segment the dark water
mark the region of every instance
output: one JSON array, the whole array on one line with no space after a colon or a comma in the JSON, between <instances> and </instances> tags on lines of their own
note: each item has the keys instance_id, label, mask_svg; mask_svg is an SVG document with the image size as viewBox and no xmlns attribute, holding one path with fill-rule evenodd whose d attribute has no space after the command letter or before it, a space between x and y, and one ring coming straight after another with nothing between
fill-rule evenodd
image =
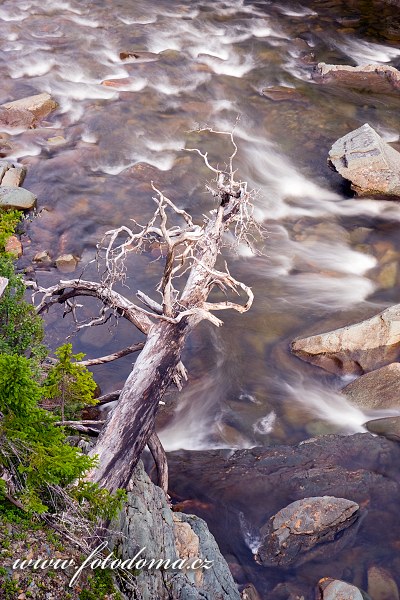
<instances>
[{"instance_id":1,"label":"dark water","mask_svg":"<svg viewBox=\"0 0 400 600\"><path fill-rule=\"evenodd\" d=\"M246 2L238 0L201 2L104 0L98 2L15 0L0 4L1 84L0 103L47 90L57 99L61 108L37 129L15 135L12 157L29 167L25 186L37 194L41 215L26 225L24 265L29 265L36 252L46 249L53 258L70 251L81 258L76 275L94 258L95 244L106 230L134 218L144 223L153 210L150 185L151 179L179 204L199 216L213 205L203 188L210 176L201 161L181 148L202 145L214 160L223 162L231 153L224 140L189 132L199 124L230 130L240 114L236 133L239 174L257 190L256 215L268 227L264 257L253 256L243 247L237 257L226 252L233 275L253 287L256 299L253 309L243 316L224 313L225 326L216 331L208 324L201 325L189 341L184 357L191 379L182 394L171 393L160 421L161 437L167 449L253 446L296 442L315 434L360 431L367 415L349 405L337 392L345 382L290 357L287 344L296 336L335 327L375 313L398 299L400 276L398 272L400 207L395 202L353 199L339 177L328 169L325 158L335 139L368 121L387 141L398 142L400 98L369 95L316 84L311 77L314 65L321 61L356 65L371 62L400 66L400 17L396 7L373 1ZM128 324L120 323L118 327L85 329L73 338L75 349L95 358L140 339ZM151 294L160 276L159 265L143 255L130 261L128 282L133 293L139 288ZM131 369L131 357L94 370L103 393L120 387ZM56 310L46 317L49 344L55 348L73 331L73 325ZM119 52L128 50L160 53L159 60L131 64L120 61ZM296 96L276 103L262 95L261 89L278 85L296 89ZM54 283L61 275L53 268L36 273L42 286ZM100 84L110 79L115 87ZM89 265L84 277L94 274Z\"/></svg>"}]
</instances>

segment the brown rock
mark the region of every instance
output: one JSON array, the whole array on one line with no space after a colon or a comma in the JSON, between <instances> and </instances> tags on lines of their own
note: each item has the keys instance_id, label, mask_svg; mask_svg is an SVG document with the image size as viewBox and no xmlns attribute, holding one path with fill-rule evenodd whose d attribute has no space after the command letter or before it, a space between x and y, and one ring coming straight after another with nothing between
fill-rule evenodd
<instances>
[{"instance_id":1,"label":"brown rock","mask_svg":"<svg viewBox=\"0 0 400 600\"><path fill-rule=\"evenodd\" d=\"M69 273L75 271L76 267L78 263L78 259L71 254L65 254L58 257L55 262L56 262L57 269L64 273Z\"/></svg>"},{"instance_id":2,"label":"brown rock","mask_svg":"<svg viewBox=\"0 0 400 600\"><path fill-rule=\"evenodd\" d=\"M361 374L375 369L397 360L400 352L400 305L396 305L387 309L381 313L367 320L328 332L306 338L295 340L292 344L292 352L304 360L317 365L332 373L339 374Z\"/></svg>"},{"instance_id":3,"label":"brown rock","mask_svg":"<svg viewBox=\"0 0 400 600\"><path fill-rule=\"evenodd\" d=\"M368 593L373 600L399 600L399 591L396 583L389 572L385 568L374 566L368 569Z\"/></svg>"},{"instance_id":4,"label":"brown rock","mask_svg":"<svg viewBox=\"0 0 400 600\"><path fill-rule=\"evenodd\" d=\"M5 247L5 251L19 258L22 256L23 252L22 245L19 239L15 236L10 236L6 242Z\"/></svg>"},{"instance_id":5,"label":"brown rock","mask_svg":"<svg viewBox=\"0 0 400 600\"><path fill-rule=\"evenodd\" d=\"M300 92L294 88L283 86L275 86L262 89L261 94L266 97L273 101L277 102L286 101L303 102L306 100Z\"/></svg>"},{"instance_id":6,"label":"brown rock","mask_svg":"<svg viewBox=\"0 0 400 600\"><path fill-rule=\"evenodd\" d=\"M329 542L329 554L342 549L346 537L343 532L338 539L338 534L352 525L359 518L359 504L346 499L329 496L305 498L292 503L275 514L261 530L262 540L257 555L258 560L266 566L289 566L293 564L299 565L315 558L320 549L320 544L325 552Z\"/></svg>"},{"instance_id":7,"label":"brown rock","mask_svg":"<svg viewBox=\"0 0 400 600\"><path fill-rule=\"evenodd\" d=\"M333 82L342 86L354 88L362 91L366 91L376 93L400 93L400 71L391 66L383 65L364 65L355 67L346 65L335 65L323 63L319 63L316 68L316 79L325 83L329 83Z\"/></svg>"},{"instance_id":8,"label":"brown rock","mask_svg":"<svg viewBox=\"0 0 400 600\"><path fill-rule=\"evenodd\" d=\"M28 128L34 127L37 122L44 118L57 107L57 103L52 99L50 95L46 93L35 95L4 104L0 106L0 125L7 127L13 128L17 127Z\"/></svg>"},{"instance_id":9,"label":"brown rock","mask_svg":"<svg viewBox=\"0 0 400 600\"><path fill-rule=\"evenodd\" d=\"M400 408L400 397L399 393L400 381L400 363L396 362L368 373L360 377L345 387L342 391L351 402L363 409L383 409Z\"/></svg>"},{"instance_id":10,"label":"brown rock","mask_svg":"<svg viewBox=\"0 0 400 600\"><path fill-rule=\"evenodd\" d=\"M40 251L36 253L33 259L34 262L45 264L49 264L51 263L51 259L47 251Z\"/></svg>"},{"instance_id":11,"label":"brown rock","mask_svg":"<svg viewBox=\"0 0 400 600\"><path fill-rule=\"evenodd\" d=\"M247 584L243 590L242 589L241 596L242 600L261 600L261 598L257 590L253 584Z\"/></svg>"},{"instance_id":12,"label":"brown rock","mask_svg":"<svg viewBox=\"0 0 400 600\"><path fill-rule=\"evenodd\" d=\"M351 188L360 196L379 196L400 197L400 153L387 144L369 124L364 125L339 139L332 147L329 153L329 164L343 177L351 182Z\"/></svg>"},{"instance_id":13,"label":"brown rock","mask_svg":"<svg viewBox=\"0 0 400 600\"><path fill-rule=\"evenodd\" d=\"M36 119L39 120L44 118L54 110L57 108L57 104L48 93L43 93L32 96L13 101L2 105L2 107L9 111L22 110L26 110L33 114Z\"/></svg>"},{"instance_id":14,"label":"brown rock","mask_svg":"<svg viewBox=\"0 0 400 600\"><path fill-rule=\"evenodd\" d=\"M386 417L384 418L376 419L368 421L365 426L369 432L385 437L390 440L398 442L400 441L400 417Z\"/></svg>"},{"instance_id":15,"label":"brown rock","mask_svg":"<svg viewBox=\"0 0 400 600\"><path fill-rule=\"evenodd\" d=\"M148 62L152 62L160 59L159 55L155 53L144 51L124 51L119 53L120 59L126 62L135 62L139 63Z\"/></svg>"}]
</instances>

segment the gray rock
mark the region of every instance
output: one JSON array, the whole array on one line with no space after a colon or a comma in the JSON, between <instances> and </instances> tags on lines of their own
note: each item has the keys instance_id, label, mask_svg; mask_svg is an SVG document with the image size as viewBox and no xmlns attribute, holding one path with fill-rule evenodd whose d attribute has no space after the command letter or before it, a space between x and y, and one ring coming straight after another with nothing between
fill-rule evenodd
<instances>
[{"instance_id":1,"label":"gray rock","mask_svg":"<svg viewBox=\"0 0 400 600\"><path fill-rule=\"evenodd\" d=\"M329 153L329 164L343 177L351 182L351 187L359 196L400 197L400 153L387 144L369 124L364 125L341 138L333 145Z\"/></svg>"},{"instance_id":2,"label":"gray rock","mask_svg":"<svg viewBox=\"0 0 400 600\"><path fill-rule=\"evenodd\" d=\"M323 63L319 63L316 68L315 78L324 83L334 83L342 86L354 88L362 91L366 91L376 93L400 93L400 71L391 66L383 65L376 65L372 64L359 66L337 65Z\"/></svg>"},{"instance_id":3,"label":"gray rock","mask_svg":"<svg viewBox=\"0 0 400 600\"><path fill-rule=\"evenodd\" d=\"M388 439L393 441L400 442L400 416L398 417L387 417L368 421L365 425L368 431L374 434L382 436Z\"/></svg>"},{"instance_id":4,"label":"gray rock","mask_svg":"<svg viewBox=\"0 0 400 600\"><path fill-rule=\"evenodd\" d=\"M359 323L317 335L296 340L292 344L291 349L294 354L306 361L314 364L332 373L339 374L354 374L358 375L370 371L397 360L400 352L400 305L394 305L379 314Z\"/></svg>"},{"instance_id":5,"label":"gray rock","mask_svg":"<svg viewBox=\"0 0 400 600\"><path fill-rule=\"evenodd\" d=\"M20 187L0 186L0 207L5 208L12 208L22 210L27 210L33 208L36 202L36 196L32 193L25 189Z\"/></svg>"},{"instance_id":6,"label":"gray rock","mask_svg":"<svg viewBox=\"0 0 400 600\"><path fill-rule=\"evenodd\" d=\"M128 502L121 513L118 521L114 523L115 533L111 539L111 545L117 555L125 559L134 557L141 548L146 548L143 558L168 559L172 561L185 558L189 559L200 558L212 561L212 568L193 571L189 570L142 570L132 583L128 584L122 590L128 599L141 600L169 600L174 597L183 600L240 600L240 595L227 565L219 551L218 547L205 522L196 516L172 512L161 489L151 483L140 462L135 470L132 480L132 487L128 494Z\"/></svg>"},{"instance_id":7,"label":"gray rock","mask_svg":"<svg viewBox=\"0 0 400 600\"><path fill-rule=\"evenodd\" d=\"M329 578L325 578L319 582L319 594L320 592L319 600L371 600L367 595L356 587L346 582Z\"/></svg>"},{"instance_id":8,"label":"gray rock","mask_svg":"<svg viewBox=\"0 0 400 600\"><path fill-rule=\"evenodd\" d=\"M328 551L331 556L343 548L346 537L343 533L336 542L337 535L355 523L360 514L359 505L347 499L330 496L306 498L293 502L270 518L269 522L261 529L262 538L257 557L264 566L290 566L294 564L298 565L316 558L319 553L319 543L324 545L324 552ZM326 544L330 544L327 550Z\"/></svg>"},{"instance_id":9,"label":"gray rock","mask_svg":"<svg viewBox=\"0 0 400 600\"><path fill-rule=\"evenodd\" d=\"M400 398L399 394L400 380L400 363L396 362L385 366L364 375L360 377L345 387L342 391L351 402L363 409L383 409L400 408Z\"/></svg>"}]
</instances>

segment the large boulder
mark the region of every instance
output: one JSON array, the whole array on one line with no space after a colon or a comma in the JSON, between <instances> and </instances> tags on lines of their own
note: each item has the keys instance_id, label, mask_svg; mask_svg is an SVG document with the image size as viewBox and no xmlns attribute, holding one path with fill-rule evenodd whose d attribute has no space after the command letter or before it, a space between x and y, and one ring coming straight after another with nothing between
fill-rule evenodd
<instances>
[{"instance_id":1,"label":"large boulder","mask_svg":"<svg viewBox=\"0 0 400 600\"><path fill-rule=\"evenodd\" d=\"M261 563L266 566L276 566L285 567L301 564L317 558L323 544L323 553L327 553L327 544L331 557L342 549L354 536L348 536L345 530L356 522L360 514L359 505L346 499L330 496L306 498L293 502L271 517L269 521L261 530L262 537L257 556Z\"/></svg>"},{"instance_id":2,"label":"large boulder","mask_svg":"<svg viewBox=\"0 0 400 600\"><path fill-rule=\"evenodd\" d=\"M334 143L329 153L329 164L343 177L351 182L351 188L360 196L389 197L400 198L400 153L387 144L375 130L368 123L349 133Z\"/></svg>"},{"instance_id":3,"label":"large boulder","mask_svg":"<svg viewBox=\"0 0 400 600\"><path fill-rule=\"evenodd\" d=\"M372 64L359 66L338 65L322 63L318 63L315 73L315 78L324 83L334 83L342 86L354 88L362 91L366 91L376 93L400 93L400 71L391 66L385 65L376 65Z\"/></svg>"},{"instance_id":4,"label":"large boulder","mask_svg":"<svg viewBox=\"0 0 400 600\"><path fill-rule=\"evenodd\" d=\"M172 562L181 559L201 559L210 561L212 568L195 570L187 569L177 570L150 569L143 568L130 583L126 581L123 591L127 599L136 600L167 600L178 598L182 600L240 600L240 595L227 564L222 556L214 539L203 520L195 516L172 511L162 490L151 482L144 470L140 461L134 472L127 502L114 526L116 531L109 542L115 554L124 559L132 559L142 548L146 548L139 558L152 559L168 559Z\"/></svg>"},{"instance_id":5,"label":"large boulder","mask_svg":"<svg viewBox=\"0 0 400 600\"><path fill-rule=\"evenodd\" d=\"M394 305L379 314L361 322L325 333L295 340L290 347L295 355L332 373L341 375L348 374L360 375L395 361L400 357L400 305Z\"/></svg>"},{"instance_id":6,"label":"large boulder","mask_svg":"<svg viewBox=\"0 0 400 600\"><path fill-rule=\"evenodd\" d=\"M363 375L345 387L342 391L351 402L362 409L387 409L400 408L400 397L399 393L400 381L400 363L396 362L385 366Z\"/></svg>"}]
</instances>

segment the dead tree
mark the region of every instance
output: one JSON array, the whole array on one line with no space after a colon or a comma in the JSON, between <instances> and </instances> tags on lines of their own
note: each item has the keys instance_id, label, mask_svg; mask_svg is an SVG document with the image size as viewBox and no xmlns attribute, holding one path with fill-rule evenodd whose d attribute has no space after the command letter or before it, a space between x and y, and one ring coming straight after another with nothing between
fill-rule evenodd
<instances>
[{"instance_id":1,"label":"dead tree","mask_svg":"<svg viewBox=\"0 0 400 600\"><path fill-rule=\"evenodd\" d=\"M259 230L253 219L253 193L248 191L246 182L236 181L233 163L237 150L233 134L206 129L202 130L227 137L234 147L225 171L215 167L209 162L208 155L196 148L188 150L198 154L215 177L212 185L207 186L214 199L214 207L201 223L196 224L187 212L179 208L152 183L156 208L151 220L144 226L135 222L133 227L122 226L107 232L98 247L98 262L104 266L100 282L77 279L65 281L46 289L38 288L36 292L43 293L37 312L42 313L54 304L62 304L75 315L77 306L74 299L79 296L93 296L102 302L102 312L85 326L105 322L110 311L127 319L147 337L119 396L118 404L109 417L100 434L92 455L98 455L98 464L88 475L89 479L113 491L127 486L132 472L147 443L158 466L162 487L166 488L166 462L162 447L154 431L155 416L160 402L167 388L174 382L180 388L187 377L186 370L181 361L181 355L187 335L201 320L207 320L219 327L223 322L212 313L229 309L243 313L250 309L253 299L252 289L231 275L226 265L223 271L215 267L226 233L231 230L237 242L250 244ZM132 252L142 252L155 243L159 244L164 260L163 272L158 289L162 299L159 303L139 291L136 295L142 306L114 290L115 283L125 281L127 256ZM224 293L224 300L209 302L208 297L215 286ZM228 299L228 292L243 297L238 303Z\"/></svg>"}]
</instances>

